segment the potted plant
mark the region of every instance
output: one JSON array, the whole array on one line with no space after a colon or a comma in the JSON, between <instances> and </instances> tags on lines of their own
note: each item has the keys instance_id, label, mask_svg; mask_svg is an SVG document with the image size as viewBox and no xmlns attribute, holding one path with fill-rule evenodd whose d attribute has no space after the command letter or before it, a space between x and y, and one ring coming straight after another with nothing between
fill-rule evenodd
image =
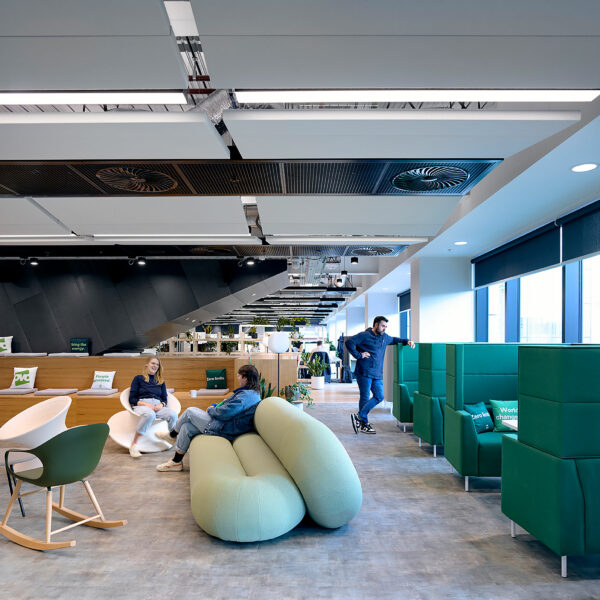
<instances>
[{"instance_id":1,"label":"potted plant","mask_svg":"<svg viewBox=\"0 0 600 600\"><path fill-rule=\"evenodd\" d=\"M269 383L267 383L265 379L261 377L260 381L261 399L264 399L273 396L276 387Z\"/></svg>"},{"instance_id":2,"label":"potted plant","mask_svg":"<svg viewBox=\"0 0 600 600\"><path fill-rule=\"evenodd\" d=\"M301 382L290 385L284 387L283 394L286 400L292 404L303 410L304 402L307 402L307 407L312 408L314 403L307 386Z\"/></svg>"},{"instance_id":3,"label":"potted plant","mask_svg":"<svg viewBox=\"0 0 600 600\"><path fill-rule=\"evenodd\" d=\"M198 347L199 352L215 352L217 344L216 342L211 341L209 342L200 343L199 342Z\"/></svg>"},{"instance_id":4,"label":"potted plant","mask_svg":"<svg viewBox=\"0 0 600 600\"><path fill-rule=\"evenodd\" d=\"M256 339L257 337L257 330L255 326L253 326L249 328L248 332L251 338Z\"/></svg>"},{"instance_id":5,"label":"potted plant","mask_svg":"<svg viewBox=\"0 0 600 600\"><path fill-rule=\"evenodd\" d=\"M305 318L302 317L298 318L293 318L289 321L293 328L292 337L294 339L299 339L304 336L299 333L298 328L299 325L307 325L309 321Z\"/></svg>"},{"instance_id":6,"label":"potted plant","mask_svg":"<svg viewBox=\"0 0 600 600\"><path fill-rule=\"evenodd\" d=\"M302 359L311 376L311 389L324 389L324 376L323 374L327 367L327 364L318 356L314 356L312 361L310 361L310 354L306 352L302 354Z\"/></svg>"},{"instance_id":7,"label":"potted plant","mask_svg":"<svg viewBox=\"0 0 600 600\"><path fill-rule=\"evenodd\" d=\"M229 338L234 338L235 336L235 331L233 326L229 324L227 332Z\"/></svg>"},{"instance_id":8,"label":"potted plant","mask_svg":"<svg viewBox=\"0 0 600 600\"><path fill-rule=\"evenodd\" d=\"M204 328L207 337L216 337L216 334L213 334L212 331L213 329L211 325L206 325Z\"/></svg>"},{"instance_id":9,"label":"potted plant","mask_svg":"<svg viewBox=\"0 0 600 600\"><path fill-rule=\"evenodd\" d=\"M292 323L290 319L283 317L281 317L277 320L276 329L277 332L281 332L284 328L285 327L291 325Z\"/></svg>"},{"instance_id":10,"label":"potted plant","mask_svg":"<svg viewBox=\"0 0 600 600\"><path fill-rule=\"evenodd\" d=\"M232 351L236 351L238 348L238 342L236 341L224 341L222 342L221 343L221 351L226 353L230 355Z\"/></svg>"}]
</instances>

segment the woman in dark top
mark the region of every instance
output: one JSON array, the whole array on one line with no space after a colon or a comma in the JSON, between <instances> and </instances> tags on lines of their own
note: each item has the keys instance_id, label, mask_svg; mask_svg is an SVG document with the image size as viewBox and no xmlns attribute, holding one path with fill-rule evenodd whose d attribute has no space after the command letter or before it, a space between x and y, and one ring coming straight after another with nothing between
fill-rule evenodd
<instances>
[{"instance_id":1,"label":"woman in dark top","mask_svg":"<svg viewBox=\"0 0 600 600\"><path fill-rule=\"evenodd\" d=\"M160 361L157 357L152 357L144 367L144 373L133 378L130 389L129 400L135 414L140 415L140 419L129 452L132 457L137 458L141 456L137 443L141 435L145 435L156 418L166 420L170 431L174 426L177 419L177 413L172 409L167 407L167 393Z\"/></svg>"}]
</instances>

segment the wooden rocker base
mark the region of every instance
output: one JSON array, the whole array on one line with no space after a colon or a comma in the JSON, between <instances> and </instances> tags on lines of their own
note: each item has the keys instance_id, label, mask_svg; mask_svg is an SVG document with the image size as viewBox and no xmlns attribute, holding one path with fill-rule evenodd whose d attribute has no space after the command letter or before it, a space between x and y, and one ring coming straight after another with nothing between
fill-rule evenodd
<instances>
[{"instance_id":1,"label":"wooden rocker base","mask_svg":"<svg viewBox=\"0 0 600 600\"><path fill-rule=\"evenodd\" d=\"M1 534L10 540L20 545L36 550L52 550L75 546L77 541L73 540L60 542L46 542L27 536L8 526L0 524L0 534Z\"/></svg>"},{"instance_id":2,"label":"wooden rocker base","mask_svg":"<svg viewBox=\"0 0 600 600\"><path fill-rule=\"evenodd\" d=\"M62 507L55 503L52 503L53 510L63 516L77 522L89 519L89 517L67 508L63 506ZM94 519L81 524L98 528L111 528L127 525L127 520L115 520L113 521Z\"/></svg>"}]
</instances>

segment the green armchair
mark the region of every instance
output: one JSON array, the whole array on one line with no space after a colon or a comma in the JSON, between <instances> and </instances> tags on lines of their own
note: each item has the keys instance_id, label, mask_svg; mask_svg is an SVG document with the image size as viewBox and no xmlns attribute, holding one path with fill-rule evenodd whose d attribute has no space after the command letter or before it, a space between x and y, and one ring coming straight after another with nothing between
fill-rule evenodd
<instances>
[{"instance_id":1,"label":"green armchair","mask_svg":"<svg viewBox=\"0 0 600 600\"><path fill-rule=\"evenodd\" d=\"M433 446L433 456L437 456L437 446L444 444L444 409L446 398L446 345L441 343L420 343L418 354L419 373L418 382L418 391L414 393L413 422L413 432L419 439L419 447L423 440Z\"/></svg>"},{"instance_id":2,"label":"green armchair","mask_svg":"<svg viewBox=\"0 0 600 600\"><path fill-rule=\"evenodd\" d=\"M399 423L403 425L406 432L406 423L413 423L413 396L418 387L418 344L414 349L409 346L396 345L395 349L394 358L393 406L392 407L392 413Z\"/></svg>"},{"instance_id":3,"label":"green armchair","mask_svg":"<svg viewBox=\"0 0 600 600\"><path fill-rule=\"evenodd\" d=\"M501 476L501 453L502 437L507 433L492 431L477 434L471 414L464 410L465 404L476 404L483 401L489 409L489 399L512 400L517 399L518 373L518 346L509 344L448 344L446 358L446 391L444 447L446 458L461 476L465 476L465 491L469 491L469 477Z\"/></svg>"},{"instance_id":4,"label":"green armchair","mask_svg":"<svg viewBox=\"0 0 600 600\"><path fill-rule=\"evenodd\" d=\"M539 347L524 346L519 348L519 426L518 439L502 439L502 511L511 521L511 536L516 537L516 523L561 556L561 576L567 577L567 555L600 554L600 437L598 430L600 419L600 368L600 347L589 346Z\"/></svg>"}]
</instances>

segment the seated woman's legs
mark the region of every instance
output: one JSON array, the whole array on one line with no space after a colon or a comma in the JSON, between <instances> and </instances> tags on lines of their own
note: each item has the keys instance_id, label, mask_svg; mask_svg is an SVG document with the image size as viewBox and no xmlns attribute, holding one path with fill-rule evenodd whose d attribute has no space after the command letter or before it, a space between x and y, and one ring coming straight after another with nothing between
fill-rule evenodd
<instances>
[{"instance_id":1,"label":"seated woman's legs","mask_svg":"<svg viewBox=\"0 0 600 600\"><path fill-rule=\"evenodd\" d=\"M137 458L142 455L137 448L136 444L137 444L139 437L145 435L156 418L156 412L151 408L147 406L135 406L133 410L135 414L140 416L136 430L130 449L130 455L135 458Z\"/></svg>"},{"instance_id":2,"label":"seated woman's legs","mask_svg":"<svg viewBox=\"0 0 600 600\"><path fill-rule=\"evenodd\" d=\"M186 410L177 421L174 428L169 434L172 442L176 436L175 446L176 448L175 456L171 460L157 466L157 470L162 471L175 471L182 470L182 460L189 447L191 441L194 437L203 433L210 420L210 418L206 412L196 407L191 407ZM162 439L168 439L166 435L156 434Z\"/></svg>"}]
</instances>

